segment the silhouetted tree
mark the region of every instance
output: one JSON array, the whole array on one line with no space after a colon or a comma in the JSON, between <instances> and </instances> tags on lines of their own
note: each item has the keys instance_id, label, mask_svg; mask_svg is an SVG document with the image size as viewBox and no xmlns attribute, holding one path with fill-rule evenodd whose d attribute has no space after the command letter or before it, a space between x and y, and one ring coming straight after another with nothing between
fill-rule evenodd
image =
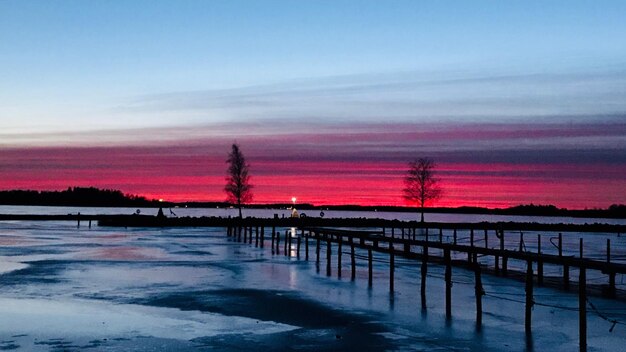
<instances>
[{"instance_id":1,"label":"silhouetted tree","mask_svg":"<svg viewBox=\"0 0 626 352\"><path fill-rule=\"evenodd\" d=\"M238 145L234 143L228 156L227 162L229 165L227 173L225 191L227 194L227 201L236 204L239 210L239 217L242 218L242 204L244 204L251 201L253 196L251 190L253 186L250 184L249 167L245 160L245 158Z\"/></svg>"},{"instance_id":2,"label":"silhouetted tree","mask_svg":"<svg viewBox=\"0 0 626 352\"><path fill-rule=\"evenodd\" d=\"M424 206L426 202L438 199L441 194L441 190L438 184L438 180L434 176L434 169L436 165L432 159L428 158L420 158L409 163L409 169L404 180L405 186L404 191L403 189L405 199L410 202L415 202L419 205L421 212L421 222L424 222Z\"/></svg>"}]
</instances>

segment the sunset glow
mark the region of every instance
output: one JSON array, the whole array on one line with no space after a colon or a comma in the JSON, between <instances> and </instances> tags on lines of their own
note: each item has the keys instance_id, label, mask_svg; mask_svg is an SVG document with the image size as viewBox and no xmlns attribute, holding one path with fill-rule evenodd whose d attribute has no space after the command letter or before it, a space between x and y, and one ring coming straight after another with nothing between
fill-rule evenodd
<instances>
[{"instance_id":1,"label":"sunset glow","mask_svg":"<svg viewBox=\"0 0 626 352\"><path fill-rule=\"evenodd\" d=\"M233 141L239 143L250 165L255 203L288 203L294 196L300 204L408 205L402 199L403 178L409 161L425 156L435 160L443 194L432 206L473 206L502 207L531 203L573 208L591 208L626 202L626 62L624 2L606 1L601 6L582 2L501 2L490 12L471 2L379 1L207 1L139 2L0 1L0 189L62 190L72 186L95 186L167 201L223 201L227 153Z\"/></svg>"}]
</instances>

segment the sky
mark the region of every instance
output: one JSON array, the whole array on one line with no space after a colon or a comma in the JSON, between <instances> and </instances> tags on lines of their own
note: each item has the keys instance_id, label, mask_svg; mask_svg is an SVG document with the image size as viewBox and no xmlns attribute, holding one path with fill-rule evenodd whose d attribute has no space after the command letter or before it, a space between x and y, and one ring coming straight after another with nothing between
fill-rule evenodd
<instances>
[{"instance_id":1,"label":"sky","mask_svg":"<svg viewBox=\"0 0 626 352\"><path fill-rule=\"evenodd\" d=\"M174 201L223 201L227 154L233 141L239 143L250 164L256 203L289 202L293 195L301 202L320 204L409 205L402 198L403 179L409 161L422 157L434 158L443 195L429 205L502 207L532 203L574 208L606 207L626 199L626 1L192 1L62 1L0 0L0 189L64 189L70 186L95 186Z\"/></svg>"}]
</instances>

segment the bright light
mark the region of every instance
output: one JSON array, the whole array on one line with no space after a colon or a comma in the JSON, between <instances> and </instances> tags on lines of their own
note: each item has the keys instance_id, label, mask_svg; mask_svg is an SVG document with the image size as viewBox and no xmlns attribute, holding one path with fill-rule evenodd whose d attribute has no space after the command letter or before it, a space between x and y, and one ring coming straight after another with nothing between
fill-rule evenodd
<instances>
[{"instance_id":1,"label":"bright light","mask_svg":"<svg viewBox=\"0 0 626 352\"><path fill-rule=\"evenodd\" d=\"M295 198L297 197L292 197L291 199L294 204L295 204L297 199Z\"/></svg>"},{"instance_id":2,"label":"bright light","mask_svg":"<svg viewBox=\"0 0 626 352\"><path fill-rule=\"evenodd\" d=\"M163 199L159 199L159 202L163 202Z\"/></svg>"}]
</instances>

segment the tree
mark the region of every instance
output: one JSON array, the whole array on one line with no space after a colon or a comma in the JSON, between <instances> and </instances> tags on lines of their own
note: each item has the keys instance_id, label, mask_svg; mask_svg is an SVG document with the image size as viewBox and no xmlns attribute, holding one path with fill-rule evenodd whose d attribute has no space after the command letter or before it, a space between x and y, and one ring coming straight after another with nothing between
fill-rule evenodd
<instances>
[{"instance_id":1,"label":"tree","mask_svg":"<svg viewBox=\"0 0 626 352\"><path fill-rule=\"evenodd\" d=\"M251 201L253 197L251 190L253 187L250 183L249 168L249 164L247 164L238 144L234 143L226 161L229 165L227 172L225 191L227 195L227 201L236 204L239 210L239 217L242 218L242 204L245 204Z\"/></svg>"},{"instance_id":2,"label":"tree","mask_svg":"<svg viewBox=\"0 0 626 352\"><path fill-rule=\"evenodd\" d=\"M436 166L435 162L429 158L420 158L409 163L409 169L404 180L405 186L404 191L404 199L410 202L415 202L419 205L421 212L421 222L424 222L424 206L427 202L438 199L441 194L441 190L438 184L439 180L434 177L434 170Z\"/></svg>"}]
</instances>

